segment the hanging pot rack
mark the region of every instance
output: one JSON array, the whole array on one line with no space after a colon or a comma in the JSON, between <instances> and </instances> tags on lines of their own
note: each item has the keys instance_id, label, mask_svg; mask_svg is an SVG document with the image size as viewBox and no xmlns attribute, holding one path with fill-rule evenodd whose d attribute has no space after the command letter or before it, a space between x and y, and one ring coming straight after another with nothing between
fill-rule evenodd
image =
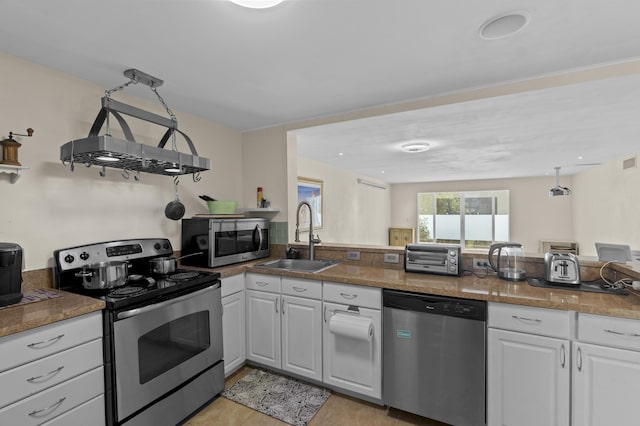
<instances>
[{"instance_id":1,"label":"hanging pot rack","mask_svg":"<svg viewBox=\"0 0 640 426\"><path fill-rule=\"evenodd\" d=\"M83 164L87 167L94 165L101 167L100 176L106 176L106 167L122 169L121 175L126 179L130 179L131 173L135 171L134 180L140 180L140 172L171 176L192 174L194 182L200 180L199 173L210 169L210 160L199 156L191 139L183 132L178 129L177 118L157 91L157 87L163 84L162 80L135 69L129 69L123 72L129 81L105 92L105 96L101 98L101 108L89 132L88 137L67 142L60 149L60 160L73 171L76 163ZM118 101L111 98L112 93L125 89L129 85L139 83L149 86L168 113L169 118L164 117ZM156 147L136 142L133 134L123 115L132 117L168 128ZM110 116L116 119L126 140L113 137L110 133ZM176 134L181 134L188 146L191 153L178 152L176 145ZM98 135L104 125L106 134ZM171 149L164 148L171 139Z\"/></svg>"}]
</instances>

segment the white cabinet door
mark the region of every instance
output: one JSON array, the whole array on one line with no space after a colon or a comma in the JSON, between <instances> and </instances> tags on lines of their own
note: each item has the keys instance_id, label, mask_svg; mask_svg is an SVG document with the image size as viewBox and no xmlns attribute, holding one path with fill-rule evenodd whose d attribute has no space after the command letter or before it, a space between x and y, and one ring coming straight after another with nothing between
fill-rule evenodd
<instances>
[{"instance_id":1,"label":"white cabinet door","mask_svg":"<svg viewBox=\"0 0 640 426\"><path fill-rule=\"evenodd\" d=\"M371 318L373 326L373 335L370 341L354 339L332 333L329 326L332 316L337 312L346 311L350 306L332 303L323 302L323 383L333 387L376 399L382 399L382 322L381 311L377 309L359 308L360 315L364 318Z\"/></svg>"},{"instance_id":2,"label":"white cabinet door","mask_svg":"<svg viewBox=\"0 0 640 426\"><path fill-rule=\"evenodd\" d=\"M243 290L222 298L223 315L222 319L223 331L223 353L225 377L228 376L244 364L246 356L245 307L245 291Z\"/></svg>"},{"instance_id":3,"label":"white cabinet door","mask_svg":"<svg viewBox=\"0 0 640 426\"><path fill-rule=\"evenodd\" d=\"M284 295L282 306L282 369L293 373L322 382L322 301Z\"/></svg>"},{"instance_id":4,"label":"white cabinet door","mask_svg":"<svg viewBox=\"0 0 640 426\"><path fill-rule=\"evenodd\" d=\"M281 368L281 346L280 295L275 293L251 290L246 290L246 316L247 320L246 329L247 359L261 364L265 366L278 369Z\"/></svg>"},{"instance_id":5,"label":"white cabinet door","mask_svg":"<svg viewBox=\"0 0 640 426\"><path fill-rule=\"evenodd\" d=\"M640 421L640 415L638 409L638 397L640 393L640 352L582 343L574 343L573 350L573 418L572 425L577 426L637 426Z\"/></svg>"},{"instance_id":6,"label":"white cabinet door","mask_svg":"<svg viewBox=\"0 0 640 426\"><path fill-rule=\"evenodd\" d=\"M488 332L487 399L487 417L489 426L535 426L546 425L551 426L569 426L570 400L570 349L568 340L540 336L524 333L489 328Z\"/></svg>"}]
</instances>

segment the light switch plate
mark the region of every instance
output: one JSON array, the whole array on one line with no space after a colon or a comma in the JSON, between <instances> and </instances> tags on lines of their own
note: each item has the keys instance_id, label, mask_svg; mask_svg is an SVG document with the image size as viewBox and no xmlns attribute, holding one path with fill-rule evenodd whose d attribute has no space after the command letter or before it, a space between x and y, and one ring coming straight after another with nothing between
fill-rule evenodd
<instances>
[{"instance_id":1,"label":"light switch plate","mask_svg":"<svg viewBox=\"0 0 640 426\"><path fill-rule=\"evenodd\" d=\"M346 256L348 260L360 260L360 252L358 251L347 251Z\"/></svg>"},{"instance_id":2,"label":"light switch plate","mask_svg":"<svg viewBox=\"0 0 640 426\"><path fill-rule=\"evenodd\" d=\"M385 253L384 256L384 262L389 263L399 263L399 254L395 253Z\"/></svg>"}]
</instances>

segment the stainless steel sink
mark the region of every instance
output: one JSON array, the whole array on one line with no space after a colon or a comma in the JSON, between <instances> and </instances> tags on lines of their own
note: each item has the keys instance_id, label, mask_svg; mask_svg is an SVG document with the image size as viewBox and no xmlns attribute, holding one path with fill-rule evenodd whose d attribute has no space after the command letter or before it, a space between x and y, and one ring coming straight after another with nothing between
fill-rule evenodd
<instances>
[{"instance_id":1,"label":"stainless steel sink","mask_svg":"<svg viewBox=\"0 0 640 426\"><path fill-rule=\"evenodd\" d=\"M273 269L315 273L327 269L340 263L336 261L326 260L291 259L278 259L259 264L255 266Z\"/></svg>"}]
</instances>

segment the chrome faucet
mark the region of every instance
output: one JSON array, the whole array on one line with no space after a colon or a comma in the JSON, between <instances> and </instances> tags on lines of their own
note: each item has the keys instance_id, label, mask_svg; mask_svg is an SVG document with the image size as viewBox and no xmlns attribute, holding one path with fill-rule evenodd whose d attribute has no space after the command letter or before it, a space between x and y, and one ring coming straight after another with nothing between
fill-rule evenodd
<instances>
[{"instance_id":1,"label":"chrome faucet","mask_svg":"<svg viewBox=\"0 0 640 426\"><path fill-rule=\"evenodd\" d=\"M314 260L315 255L314 250L314 245L322 242L317 235L314 239L313 232L313 211L311 205L306 201L301 201L297 208L296 219L295 242L300 242L299 233L299 225L300 211L302 206L306 205L308 208L310 214L309 219L309 260Z\"/></svg>"}]
</instances>

